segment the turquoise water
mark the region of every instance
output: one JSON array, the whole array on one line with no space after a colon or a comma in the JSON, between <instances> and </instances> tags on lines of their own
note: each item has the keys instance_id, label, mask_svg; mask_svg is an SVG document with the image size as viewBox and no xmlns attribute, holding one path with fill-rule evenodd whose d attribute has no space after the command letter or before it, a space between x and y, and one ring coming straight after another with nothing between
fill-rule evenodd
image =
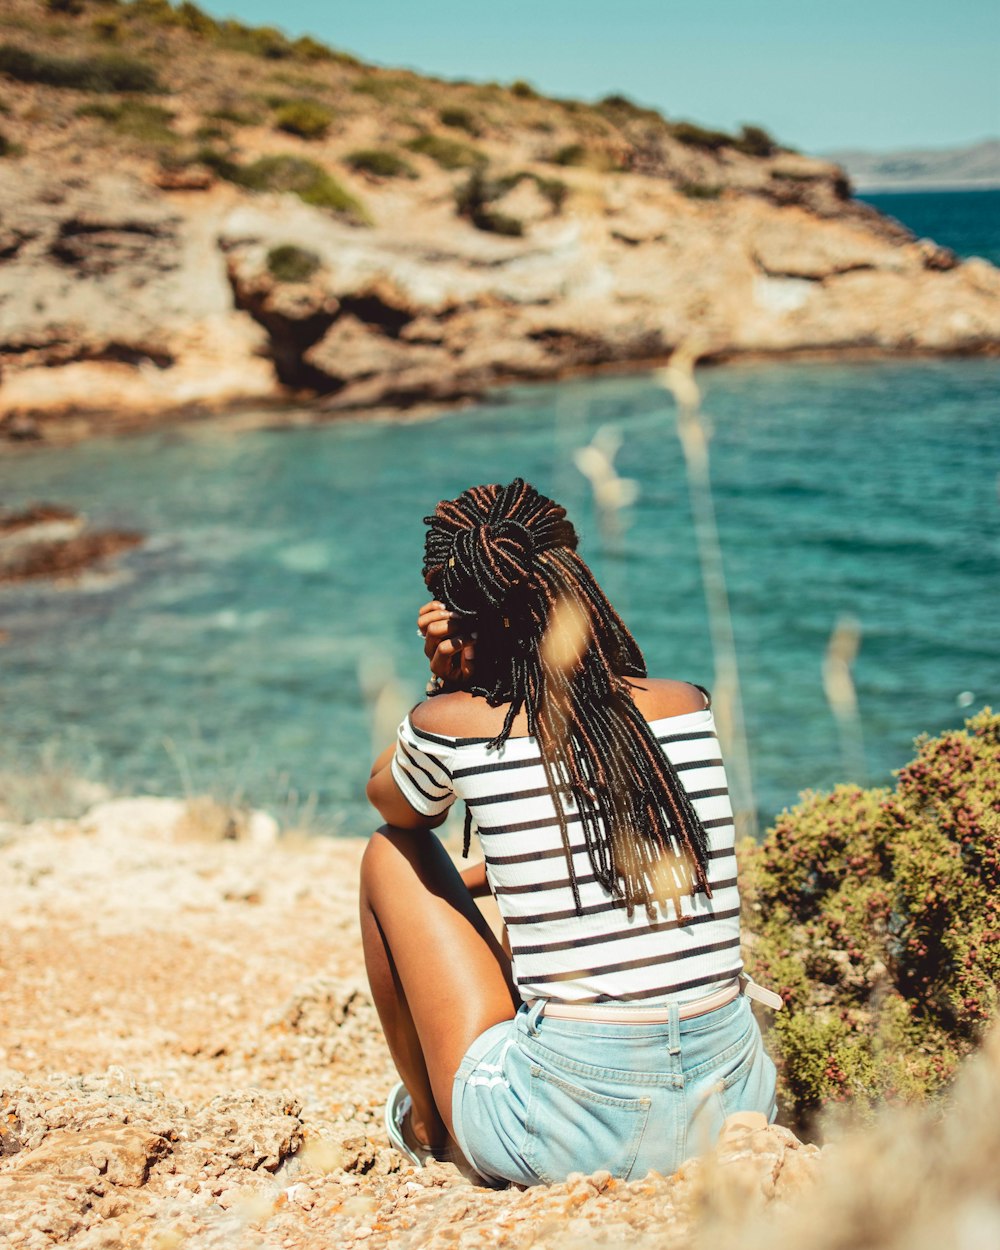
<instances>
[{"instance_id":1,"label":"turquoise water","mask_svg":"<svg viewBox=\"0 0 1000 1250\"><path fill-rule=\"evenodd\" d=\"M963 258L978 256L1000 266L1000 189L981 190L902 192L858 195L861 199L905 224L919 237L926 237L950 248Z\"/></svg>"},{"instance_id":2,"label":"turquoise water","mask_svg":"<svg viewBox=\"0 0 1000 1250\"><path fill-rule=\"evenodd\" d=\"M97 524L138 527L150 540L120 561L120 577L67 590L28 585L0 592L0 622L10 638L0 649L2 755L30 768L46 744L129 793L210 789L281 809L290 795L315 795L321 821L342 832L366 832L371 820L361 796L371 753L372 714L361 689L391 668L415 700L426 677L413 615L421 600L422 517L438 499L474 482L522 475L566 502L582 531L582 545L643 645L652 671L711 684L712 668L685 481L671 406L649 376L633 376L518 389L480 408L421 423L345 422L320 428L234 433L212 423L61 449L15 451L0 459L0 498L7 507L43 498L79 507ZM910 756L913 736L961 723L968 707L1000 702L997 574L1000 362L976 360L840 366L795 364L727 367L702 375L713 426L712 473L741 665L759 805L766 818L807 788L844 780L838 737L821 688L821 662L830 631L844 612L859 618L864 633L856 669L869 781L883 781ZM617 468L641 484L619 554L602 551L588 485L571 464L571 452L604 424L617 426L624 438Z\"/></svg>"}]
</instances>

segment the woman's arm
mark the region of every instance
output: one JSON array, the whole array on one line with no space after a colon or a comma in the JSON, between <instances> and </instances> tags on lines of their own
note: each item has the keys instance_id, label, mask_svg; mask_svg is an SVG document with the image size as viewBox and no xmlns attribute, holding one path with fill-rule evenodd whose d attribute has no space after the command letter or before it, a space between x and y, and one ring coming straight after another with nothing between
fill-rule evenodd
<instances>
[{"instance_id":1,"label":"woman's arm","mask_svg":"<svg viewBox=\"0 0 1000 1250\"><path fill-rule=\"evenodd\" d=\"M422 606L418 615L418 629L425 641L425 650L433 676L442 681L457 684L471 676L474 657L474 645L468 636L468 619L464 622L436 600ZM366 789L368 799L387 823L406 829L434 828L443 823L447 813L429 817L415 810L400 790L392 774L391 765L395 750L394 743L380 753L374 762ZM482 884L483 892L487 889L484 875Z\"/></svg>"},{"instance_id":2,"label":"woman's arm","mask_svg":"<svg viewBox=\"0 0 1000 1250\"><path fill-rule=\"evenodd\" d=\"M366 797L387 823L401 829L428 829L438 827L446 818L448 810L436 816L426 816L415 810L401 792L392 774L391 764L395 751L394 743L379 754L373 765L366 789Z\"/></svg>"},{"instance_id":3,"label":"woman's arm","mask_svg":"<svg viewBox=\"0 0 1000 1250\"><path fill-rule=\"evenodd\" d=\"M485 862L481 861L460 872L462 880L474 898L485 897L491 893L487 882Z\"/></svg>"}]
</instances>

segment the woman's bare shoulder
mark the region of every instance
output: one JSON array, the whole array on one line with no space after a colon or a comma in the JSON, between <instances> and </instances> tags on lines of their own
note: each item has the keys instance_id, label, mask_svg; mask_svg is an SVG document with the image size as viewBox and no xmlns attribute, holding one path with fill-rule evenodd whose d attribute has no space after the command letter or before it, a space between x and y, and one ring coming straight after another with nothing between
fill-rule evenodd
<instances>
[{"instance_id":1,"label":"woman's bare shoulder","mask_svg":"<svg viewBox=\"0 0 1000 1250\"><path fill-rule=\"evenodd\" d=\"M411 721L417 729L450 737L493 737L502 727L506 708L491 708L484 698L475 696L465 691L456 691L437 695L418 704L411 712Z\"/></svg>"},{"instance_id":2,"label":"woman's bare shoulder","mask_svg":"<svg viewBox=\"0 0 1000 1250\"><path fill-rule=\"evenodd\" d=\"M507 706L493 708L482 698L461 690L431 697L417 705L411 712L411 721L417 729L427 733L456 738L475 737L491 738L501 731ZM709 704L701 688L684 681L650 678L631 678L629 682L637 706L646 720L655 720L704 710ZM528 731L523 710L512 727L513 736L520 736Z\"/></svg>"},{"instance_id":3,"label":"woman's bare shoulder","mask_svg":"<svg viewBox=\"0 0 1000 1250\"><path fill-rule=\"evenodd\" d=\"M706 695L699 687L685 681L653 678L630 678L629 682L637 706L647 720L654 720L703 710L709 705Z\"/></svg>"}]
</instances>

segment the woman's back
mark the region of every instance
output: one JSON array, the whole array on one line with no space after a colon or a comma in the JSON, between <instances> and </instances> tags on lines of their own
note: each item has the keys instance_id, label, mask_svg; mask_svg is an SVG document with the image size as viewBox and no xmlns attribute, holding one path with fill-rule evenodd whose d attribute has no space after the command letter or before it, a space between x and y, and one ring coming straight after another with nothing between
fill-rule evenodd
<instances>
[{"instance_id":1,"label":"woman's back","mask_svg":"<svg viewBox=\"0 0 1000 1250\"><path fill-rule=\"evenodd\" d=\"M511 736L497 750L488 747L503 722L505 710L459 692L422 703L400 729L405 751L397 756L397 780L403 789L417 786L422 802L439 795L442 811L455 795L467 802L480 837L489 883L507 927L517 988L525 1001L540 998L566 1002L629 1001L648 1005L699 998L730 982L741 971L738 897L732 812L712 713L701 690L685 682L634 681L635 700L687 792L708 837L708 881L712 894L688 894L689 868L668 851L662 860L662 873L676 872L681 916L671 902L631 911L595 879L575 805L567 806L567 828L581 907L573 899L565 852L538 745L515 720Z\"/></svg>"}]
</instances>

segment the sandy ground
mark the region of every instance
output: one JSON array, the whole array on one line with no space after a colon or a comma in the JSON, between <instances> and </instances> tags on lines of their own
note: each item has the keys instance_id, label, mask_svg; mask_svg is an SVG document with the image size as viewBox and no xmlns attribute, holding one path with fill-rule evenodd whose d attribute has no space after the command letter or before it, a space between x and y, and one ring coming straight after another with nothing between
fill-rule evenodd
<instances>
[{"instance_id":1,"label":"sandy ground","mask_svg":"<svg viewBox=\"0 0 1000 1250\"><path fill-rule=\"evenodd\" d=\"M477 1189L448 1164L415 1170L390 1147L382 1126L382 1104L394 1076L364 980L356 915L356 883L364 842L278 837L266 817L233 826L210 804L192 808L172 800L120 800L103 804L78 821L46 821L22 828L0 825L0 1244L29 1250L62 1243L77 1247L255 1247L560 1246L630 1244L651 1228L686 1243L721 1168L740 1168L745 1199L758 1205L807 1185L821 1155L783 1130L733 1126L712 1159L687 1165L674 1177L622 1183L603 1174L524 1192Z\"/></svg>"}]
</instances>

